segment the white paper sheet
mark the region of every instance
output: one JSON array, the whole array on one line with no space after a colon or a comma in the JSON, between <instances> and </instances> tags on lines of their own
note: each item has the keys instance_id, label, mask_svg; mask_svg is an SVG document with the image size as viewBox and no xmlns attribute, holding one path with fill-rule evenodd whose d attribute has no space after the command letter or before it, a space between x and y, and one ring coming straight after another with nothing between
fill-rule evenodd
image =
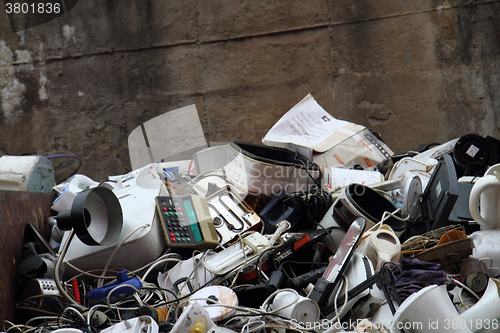
<instances>
[{"instance_id":1,"label":"white paper sheet","mask_svg":"<svg viewBox=\"0 0 500 333\"><path fill-rule=\"evenodd\" d=\"M310 93L308 95L284 115L271 129L266 135L262 141L266 145L286 148L291 149L295 145L308 148L318 152L323 152L338 144L356 133L364 129L363 126L334 118L321 107L316 101Z\"/></svg>"}]
</instances>

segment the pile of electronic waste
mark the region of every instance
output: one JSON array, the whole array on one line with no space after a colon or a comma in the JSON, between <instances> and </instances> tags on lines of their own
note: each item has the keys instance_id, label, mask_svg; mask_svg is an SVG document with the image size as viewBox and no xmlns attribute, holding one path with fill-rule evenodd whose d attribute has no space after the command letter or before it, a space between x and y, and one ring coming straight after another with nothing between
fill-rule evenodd
<instances>
[{"instance_id":1,"label":"pile of electronic waste","mask_svg":"<svg viewBox=\"0 0 500 333\"><path fill-rule=\"evenodd\" d=\"M32 243L24 244L25 258L18 270L26 278L23 300L16 306L28 319L20 325L4 320L4 332L170 332L174 333L245 332L499 332L500 304L500 247L496 241L500 236L500 140L469 134L443 144L428 144L406 154L395 155L378 136L362 126L334 119L309 96L287 113L268 133L261 144L238 142L196 150L192 159L150 162L125 175L113 176L100 184L79 173L53 188L60 193L52 206L55 215L47 221L52 227L51 239L45 240L47 251L39 249Z\"/></svg>"}]
</instances>

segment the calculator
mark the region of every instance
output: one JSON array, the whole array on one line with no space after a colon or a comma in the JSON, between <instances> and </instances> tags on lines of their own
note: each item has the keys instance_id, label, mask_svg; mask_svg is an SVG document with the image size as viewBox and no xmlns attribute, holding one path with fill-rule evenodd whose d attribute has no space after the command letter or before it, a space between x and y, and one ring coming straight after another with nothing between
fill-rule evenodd
<instances>
[{"instance_id":1,"label":"calculator","mask_svg":"<svg viewBox=\"0 0 500 333\"><path fill-rule=\"evenodd\" d=\"M197 195L188 194L183 196L159 196L155 198L157 210L168 246L173 247L178 247L204 249L214 248L219 245L219 240L205 198Z\"/></svg>"}]
</instances>

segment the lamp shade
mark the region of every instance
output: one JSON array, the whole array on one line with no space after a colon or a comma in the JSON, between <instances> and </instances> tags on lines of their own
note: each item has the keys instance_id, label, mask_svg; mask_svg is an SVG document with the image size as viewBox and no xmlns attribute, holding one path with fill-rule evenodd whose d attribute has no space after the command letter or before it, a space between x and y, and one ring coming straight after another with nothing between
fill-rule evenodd
<instances>
[{"instance_id":1,"label":"lamp shade","mask_svg":"<svg viewBox=\"0 0 500 333\"><path fill-rule=\"evenodd\" d=\"M117 197L110 189L103 187L96 187L96 188L85 190L77 194L69 211L60 212L57 216L57 224L60 230L69 230L73 228L79 239L86 245L109 245L116 241L120 235L123 223L123 216L121 206Z\"/></svg>"}]
</instances>

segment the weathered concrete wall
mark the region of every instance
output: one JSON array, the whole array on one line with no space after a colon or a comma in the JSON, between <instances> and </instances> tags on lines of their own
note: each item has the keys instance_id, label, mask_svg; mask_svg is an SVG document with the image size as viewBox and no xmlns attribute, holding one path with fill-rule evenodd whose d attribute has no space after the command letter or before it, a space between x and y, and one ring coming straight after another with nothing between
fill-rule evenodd
<instances>
[{"instance_id":1,"label":"weathered concrete wall","mask_svg":"<svg viewBox=\"0 0 500 333\"><path fill-rule=\"evenodd\" d=\"M21 33L12 33L5 12L0 13L0 150L13 155L42 151L69 150L83 159L81 172L97 180L130 171L127 137L134 128L155 116L176 108L196 103L207 141L220 142L235 140L258 142L278 119L309 92L333 116L364 125L378 132L396 153L415 148L421 143L440 142L472 132L499 137L500 69L500 3L495 1L339 0L284 1L212 0L173 1L155 0L84 0L63 17Z\"/></svg>"}]
</instances>

